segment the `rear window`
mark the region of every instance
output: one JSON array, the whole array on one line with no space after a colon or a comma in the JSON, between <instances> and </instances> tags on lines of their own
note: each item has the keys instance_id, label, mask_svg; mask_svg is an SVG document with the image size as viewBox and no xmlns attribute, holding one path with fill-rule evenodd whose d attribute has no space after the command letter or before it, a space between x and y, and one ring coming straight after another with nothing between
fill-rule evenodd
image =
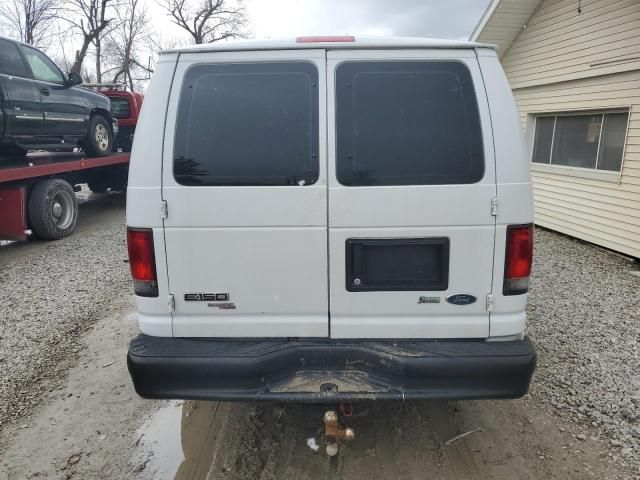
<instances>
[{"instance_id":1,"label":"rear window","mask_svg":"<svg viewBox=\"0 0 640 480\"><path fill-rule=\"evenodd\" d=\"M340 183L349 186L386 185L425 185L474 183L482 179L484 172L482 133L474 87L469 70L462 63L453 61L407 62L349 62L339 65L336 72L336 104L337 176Z\"/></svg>"},{"instance_id":2,"label":"rear window","mask_svg":"<svg viewBox=\"0 0 640 480\"><path fill-rule=\"evenodd\" d=\"M318 179L318 72L313 64L302 62L275 63L219 64L197 65L188 70L183 84L178 111L174 150L174 176L177 182L184 185L310 185Z\"/></svg>"},{"instance_id":3,"label":"rear window","mask_svg":"<svg viewBox=\"0 0 640 480\"><path fill-rule=\"evenodd\" d=\"M112 116L118 119L125 119L129 118L131 114L130 109L129 100L126 98L110 97L111 104L111 108Z\"/></svg>"}]
</instances>

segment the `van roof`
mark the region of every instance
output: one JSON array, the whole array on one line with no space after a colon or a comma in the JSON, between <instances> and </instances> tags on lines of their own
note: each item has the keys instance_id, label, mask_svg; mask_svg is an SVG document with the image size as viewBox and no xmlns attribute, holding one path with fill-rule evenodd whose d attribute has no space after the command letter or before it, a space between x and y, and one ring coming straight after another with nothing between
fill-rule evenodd
<instances>
[{"instance_id":1,"label":"van roof","mask_svg":"<svg viewBox=\"0 0 640 480\"><path fill-rule=\"evenodd\" d=\"M495 45L458 40L440 39L421 37L392 37L358 36L354 37L346 36L302 36L304 37L258 40L251 40L229 41L187 46L166 50L159 53L189 53L219 51L283 50L298 49L328 48L333 49L383 49L390 48L394 49L429 48L448 48L459 49L490 48L495 49Z\"/></svg>"}]
</instances>

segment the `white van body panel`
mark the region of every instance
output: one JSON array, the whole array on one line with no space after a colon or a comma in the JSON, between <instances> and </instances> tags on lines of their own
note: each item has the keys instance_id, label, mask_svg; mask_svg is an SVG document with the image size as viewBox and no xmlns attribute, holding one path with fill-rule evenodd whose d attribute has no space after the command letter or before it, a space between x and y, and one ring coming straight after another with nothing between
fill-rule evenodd
<instances>
[{"instance_id":1,"label":"white van body panel","mask_svg":"<svg viewBox=\"0 0 640 480\"><path fill-rule=\"evenodd\" d=\"M350 36L326 37L315 37L312 42L299 41L290 37L258 40L242 40L226 42L218 42L180 47L161 52L162 55L177 53L227 52L242 51L247 52L268 50L273 51L282 51L298 49L306 50L311 49L349 50L368 49L429 49L433 50L442 49L460 49L467 50L484 47L490 49L495 49L495 45L459 40L419 37L390 37L358 35L354 41L334 41L340 39L345 39ZM306 37L297 37L304 41Z\"/></svg>"},{"instance_id":2,"label":"white van body panel","mask_svg":"<svg viewBox=\"0 0 640 480\"><path fill-rule=\"evenodd\" d=\"M181 48L162 54L146 97L131 157L127 215L129 251L141 333L130 342L126 361L136 390L143 398L224 401L266 401L334 404L365 400L444 400L518 398L527 393L536 362L536 350L524 333L532 244L532 196L529 167L515 104L505 76L491 46L448 40L340 36L261 41L224 42Z\"/></svg>"},{"instance_id":3,"label":"white van body panel","mask_svg":"<svg viewBox=\"0 0 640 480\"><path fill-rule=\"evenodd\" d=\"M153 229L159 295L154 298L136 297L141 332L155 336L204 337L450 338L478 338L511 339L524 335L526 295L502 296L507 225L532 223L533 213L529 166L516 108L505 76L493 49L463 42L389 41L385 39L363 42L302 44L271 42L192 47L162 54L147 92L133 146L128 189L127 226ZM474 184L357 187L340 185L336 178L335 68L345 61L423 61L450 60L464 63L471 73L482 127L485 171L482 179ZM318 68L319 122L319 175L316 183L299 187L226 186L181 186L173 176L173 149L180 93L186 71L197 64L310 61ZM447 291L395 291L349 292L345 287L345 240L352 238L403 238L444 236L450 240L449 285ZM186 302L183 295L194 292L228 292L235 310L212 308L204 302ZM446 296L459 293L472 294L478 300L470 305L450 305ZM418 303L421 296L440 298L440 303ZM162 220L162 201L167 201L168 217ZM498 212L491 213L493 198Z\"/></svg>"},{"instance_id":4,"label":"white van body panel","mask_svg":"<svg viewBox=\"0 0 640 480\"><path fill-rule=\"evenodd\" d=\"M495 218L491 213L491 200L496 195L494 154L491 121L482 79L474 50L441 50L343 50L327 51L328 99L336 98L333 77L336 68L344 62L383 61L414 61L423 62L443 60L461 62L469 69L475 88L483 134L484 176L478 183L453 185L410 185L357 187L340 185L336 176L335 101L328 101L329 135L329 233L331 308L331 337L336 338L485 338L489 335L489 313L486 307L486 298L492 289ZM350 292L345 289L345 241L351 238L411 238L448 237L450 242L449 265L449 288L445 291L390 291ZM452 305L445 300L450 295L460 293L471 294L478 300L469 306ZM418 303L421 296L440 298L439 303Z\"/></svg>"},{"instance_id":5,"label":"white van body panel","mask_svg":"<svg viewBox=\"0 0 640 480\"><path fill-rule=\"evenodd\" d=\"M127 193L126 222L129 227L142 228L152 228L156 255L156 268L159 294L157 298L136 296L139 328L142 332L150 335L168 337L173 336L171 311L168 305L169 291L168 285L169 281L164 253L164 238L163 221L161 213L161 180L163 133L168 99L178 55L174 54L162 55L156 66L153 78L145 95L152 100L143 102L135 135L131 155Z\"/></svg>"},{"instance_id":6,"label":"white van body panel","mask_svg":"<svg viewBox=\"0 0 640 480\"><path fill-rule=\"evenodd\" d=\"M328 333L328 294L326 228L327 222L326 155L326 88L324 79L325 61L324 51L311 49L290 51L222 52L181 55L176 70L167 113L165 136L163 179L163 197L167 202L169 214L165 222L166 259L176 306L173 315L173 334L179 337L278 337L289 336L326 337ZM196 64L296 61L312 63L318 69L319 121L319 178L312 186L183 186L174 179L172 164L177 112L185 73ZM222 309L205 302L192 302L184 300L187 293L227 293L235 309Z\"/></svg>"},{"instance_id":7,"label":"white van body panel","mask_svg":"<svg viewBox=\"0 0 640 480\"><path fill-rule=\"evenodd\" d=\"M493 309L491 316L490 338L516 335L523 336L526 323L526 312L527 294L506 296L501 294L504 276L507 226L512 225L533 223L533 197L529 163L524 136L515 102L505 74L494 49L478 48L478 61L481 68L488 100L492 108L492 121L494 128L497 174L497 192L498 204L497 213L494 277L495 292Z\"/></svg>"}]
</instances>

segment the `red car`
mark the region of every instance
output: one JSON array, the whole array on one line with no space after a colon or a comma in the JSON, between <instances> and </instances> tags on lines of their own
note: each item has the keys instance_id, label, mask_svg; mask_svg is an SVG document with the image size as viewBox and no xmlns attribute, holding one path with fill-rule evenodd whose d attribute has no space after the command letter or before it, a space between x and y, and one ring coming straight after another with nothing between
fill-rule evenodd
<instances>
[{"instance_id":1,"label":"red car","mask_svg":"<svg viewBox=\"0 0 640 480\"><path fill-rule=\"evenodd\" d=\"M97 90L109 98L111 102L111 113L113 118L117 119L118 123L118 132L113 143L113 151L118 152L130 152L136 125L144 97L141 93L129 91L124 85L112 83L110 84L100 83L102 84L83 84L83 86L93 88Z\"/></svg>"}]
</instances>

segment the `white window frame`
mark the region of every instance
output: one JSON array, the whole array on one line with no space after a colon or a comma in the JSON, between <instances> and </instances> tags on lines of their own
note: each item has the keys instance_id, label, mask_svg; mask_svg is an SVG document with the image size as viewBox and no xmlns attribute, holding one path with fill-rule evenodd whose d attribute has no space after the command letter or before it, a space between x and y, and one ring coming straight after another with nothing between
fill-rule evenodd
<instances>
[{"instance_id":1,"label":"white window frame","mask_svg":"<svg viewBox=\"0 0 640 480\"><path fill-rule=\"evenodd\" d=\"M620 183L624 166L624 162L628 137L628 133L632 110L630 105L625 106L602 108L590 110L566 110L559 112L533 112L529 114L533 119L529 133L529 147L531 170L535 172L550 173L611 182ZM602 128L599 137L597 150L596 163L594 168L576 167L552 164L553 154L553 144L555 136L557 117L564 116L589 115L602 115L602 121L601 125L604 126L604 114L609 113L625 113L628 115L625 129L621 163L619 171L598 170L597 168L600 152L600 143L602 139ZM533 153L535 141L537 118L554 117L554 127L552 136L549 163L538 163L533 161Z\"/></svg>"}]
</instances>

